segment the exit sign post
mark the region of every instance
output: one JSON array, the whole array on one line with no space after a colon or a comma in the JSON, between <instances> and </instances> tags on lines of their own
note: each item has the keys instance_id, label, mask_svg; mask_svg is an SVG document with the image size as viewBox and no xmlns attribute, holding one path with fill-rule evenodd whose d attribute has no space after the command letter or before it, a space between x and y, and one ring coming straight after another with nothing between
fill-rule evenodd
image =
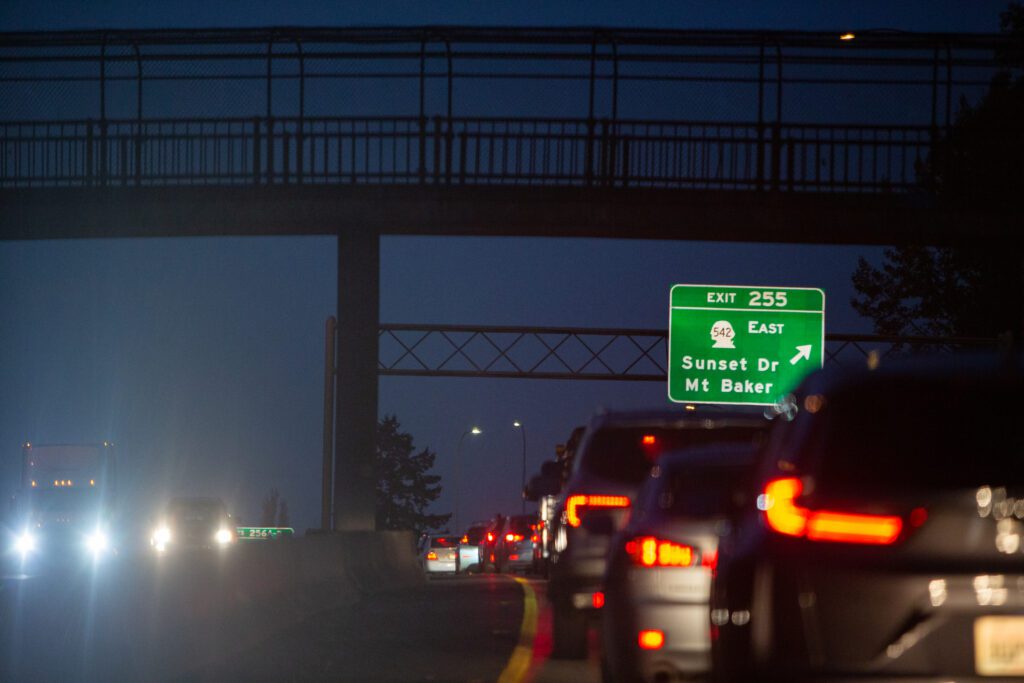
<instances>
[{"instance_id":1,"label":"exit sign post","mask_svg":"<svg viewBox=\"0 0 1024 683\"><path fill-rule=\"evenodd\" d=\"M808 373L822 366L824 361L825 295L822 289L678 284L670 289L668 395L672 402L742 405L772 405L793 390Z\"/></svg>"}]
</instances>

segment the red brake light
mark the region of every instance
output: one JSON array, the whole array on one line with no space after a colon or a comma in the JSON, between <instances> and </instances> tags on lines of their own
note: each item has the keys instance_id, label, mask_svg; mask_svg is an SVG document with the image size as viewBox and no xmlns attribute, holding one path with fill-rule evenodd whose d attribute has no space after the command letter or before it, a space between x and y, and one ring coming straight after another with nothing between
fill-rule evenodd
<instances>
[{"instance_id":1,"label":"red brake light","mask_svg":"<svg viewBox=\"0 0 1024 683\"><path fill-rule=\"evenodd\" d=\"M714 570L717 568L717 550L713 550L702 553L701 562L701 566Z\"/></svg>"},{"instance_id":2,"label":"red brake light","mask_svg":"<svg viewBox=\"0 0 1024 683\"><path fill-rule=\"evenodd\" d=\"M804 488L800 478L789 477L770 481L765 488L761 505L769 527L781 534L798 537L805 537L810 540L885 545L895 543L902 529L902 519L898 516L859 514L820 510L812 510L797 505L795 501Z\"/></svg>"},{"instance_id":3,"label":"red brake light","mask_svg":"<svg viewBox=\"0 0 1024 683\"><path fill-rule=\"evenodd\" d=\"M656 444L656 437L653 435L644 435L642 438L642 444L646 446L652 446Z\"/></svg>"},{"instance_id":4,"label":"red brake light","mask_svg":"<svg viewBox=\"0 0 1024 683\"><path fill-rule=\"evenodd\" d=\"M486 536L488 543L493 543L495 538L494 534L491 532L487 532L487 536Z\"/></svg>"},{"instance_id":5,"label":"red brake light","mask_svg":"<svg viewBox=\"0 0 1024 683\"><path fill-rule=\"evenodd\" d=\"M580 514L582 508L628 508L630 504L629 498L625 496L603 495L589 495L577 494L569 497L566 504L566 517L570 526L579 527L582 522Z\"/></svg>"},{"instance_id":6,"label":"red brake light","mask_svg":"<svg viewBox=\"0 0 1024 683\"><path fill-rule=\"evenodd\" d=\"M604 606L605 602L605 594L599 591L592 594L592 606L596 609L600 609Z\"/></svg>"},{"instance_id":7,"label":"red brake light","mask_svg":"<svg viewBox=\"0 0 1024 683\"><path fill-rule=\"evenodd\" d=\"M688 567L694 564L694 549L689 546L660 539L650 536L634 538L626 543L625 549L636 565L647 567Z\"/></svg>"},{"instance_id":8,"label":"red brake light","mask_svg":"<svg viewBox=\"0 0 1024 683\"><path fill-rule=\"evenodd\" d=\"M663 631L657 630L641 630L638 635L638 644L641 649L650 650L661 649L664 645L665 639Z\"/></svg>"},{"instance_id":9,"label":"red brake light","mask_svg":"<svg viewBox=\"0 0 1024 683\"><path fill-rule=\"evenodd\" d=\"M535 543L539 542L539 537L537 534L533 534L531 537L531 542Z\"/></svg>"},{"instance_id":10,"label":"red brake light","mask_svg":"<svg viewBox=\"0 0 1024 683\"><path fill-rule=\"evenodd\" d=\"M523 536L519 534L509 533L505 536L506 542L517 542L523 540Z\"/></svg>"},{"instance_id":11,"label":"red brake light","mask_svg":"<svg viewBox=\"0 0 1024 683\"><path fill-rule=\"evenodd\" d=\"M438 558L437 554L433 551L429 551L426 557L428 561L429 560L437 560Z\"/></svg>"}]
</instances>

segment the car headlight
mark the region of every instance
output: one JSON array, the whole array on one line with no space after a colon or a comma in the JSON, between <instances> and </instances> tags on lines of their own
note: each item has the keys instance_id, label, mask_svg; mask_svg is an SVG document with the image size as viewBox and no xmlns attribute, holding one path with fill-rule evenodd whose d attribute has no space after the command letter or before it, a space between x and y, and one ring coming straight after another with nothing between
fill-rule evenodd
<instances>
[{"instance_id":1,"label":"car headlight","mask_svg":"<svg viewBox=\"0 0 1024 683\"><path fill-rule=\"evenodd\" d=\"M171 541L171 533L168 527L164 526L160 526L154 531L151 538L151 545L153 545L158 552L162 552L166 549L166 545Z\"/></svg>"},{"instance_id":2,"label":"car headlight","mask_svg":"<svg viewBox=\"0 0 1024 683\"><path fill-rule=\"evenodd\" d=\"M232 534L229 529L221 528L216 533L214 537L216 542L220 545L226 545L232 542Z\"/></svg>"},{"instance_id":3,"label":"car headlight","mask_svg":"<svg viewBox=\"0 0 1024 683\"><path fill-rule=\"evenodd\" d=\"M109 538L103 530L98 529L86 536L86 546L92 553L97 555L106 552L110 547L110 543Z\"/></svg>"},{"instance_id":4,"label":"car headlight","mask_svg":"<svg viewBox=\"0 0 1024 683\"><path fill-rule=\"evenodd\" d=\"M26 530L19 535L15 540L14 547L15 551L23 555L33 552L37 546L36 538L32 533Z\"/></svg>"}]
</instances>

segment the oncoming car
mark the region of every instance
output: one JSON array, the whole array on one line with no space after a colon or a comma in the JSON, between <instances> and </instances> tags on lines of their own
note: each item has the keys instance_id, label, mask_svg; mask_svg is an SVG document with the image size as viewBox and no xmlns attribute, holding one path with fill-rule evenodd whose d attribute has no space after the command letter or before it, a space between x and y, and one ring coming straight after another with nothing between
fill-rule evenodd
<instances>
[{"instance_id":1,"label":"oncoming car","mask_svg":"<svg viewBox=\"0 0 1024 683\"><path fill-rule=\"evenodd\" d=\"M172 551L193 549L197 550L223 548L233 545L237 539L235 526L223 503L219 498L199 497L176 497L169 502L161 519L151 535L150 544L159 555Z\"/></svg>"}]
</instances>

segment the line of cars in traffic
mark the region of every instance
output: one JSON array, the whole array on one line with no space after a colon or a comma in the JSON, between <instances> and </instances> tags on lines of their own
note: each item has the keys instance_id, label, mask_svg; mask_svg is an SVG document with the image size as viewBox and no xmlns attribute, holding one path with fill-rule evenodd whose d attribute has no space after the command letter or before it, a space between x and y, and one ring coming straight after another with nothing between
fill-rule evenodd
<instances>
[{"instance_id":1,"label":"line of cars in traffic","mask_svg":"<svg viewBox=\"0 0 1024 683\"><path fill-rule=\"evenodd\" d=\"M419 547L420 560L426 574L483 572L486 571L503 572L535 573L539 571L542 559L540 554L541 544L539 519L536 514L526 514L506 516L498 514L489 520L473 523L461 536L457 534L424 534L420 536Z\"/></svg>"},{"instance_id":2,"label":"line of cars in traffic","mask_svg":"<svg viewBox=\"0 0 1024 683\"><path fill-rule=\"evenodd\" d=\"M535 556L549 579L554 657L582 658L588 654L588 627L599 626L604 680L664 681L697 676L726 681L795 680L874 677L931 680L1002 680L1024 676L1024 438L1016 426L1024 395L1024 370L1018 357L949 356L939 359L910 359L868 368L831 368L811 374L796 391L765 412L690 405L685 410L599 414L573 437L529 484L523 494L540 504Z\"/></svg>"}]
</instances>

